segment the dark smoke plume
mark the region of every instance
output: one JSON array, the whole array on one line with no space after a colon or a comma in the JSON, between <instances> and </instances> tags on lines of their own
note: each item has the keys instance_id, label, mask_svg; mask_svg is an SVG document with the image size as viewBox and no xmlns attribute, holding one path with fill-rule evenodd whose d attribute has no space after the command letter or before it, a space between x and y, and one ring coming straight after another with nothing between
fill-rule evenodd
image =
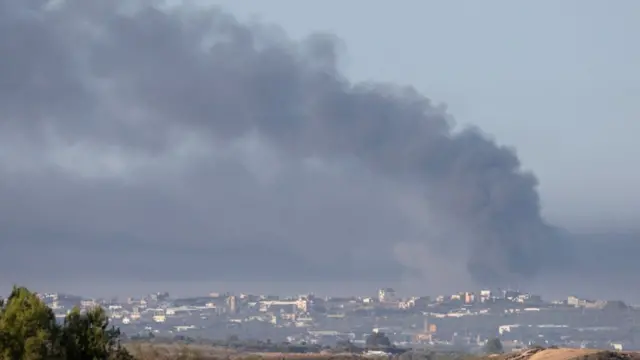
<instances>
[{"instance_id":1,"label":"dark smoke plume","mask_svg":"<svg viewBox=\"0 0 640 360\"><path fill-rule=\"evenodd\" d=\"M448 237L442 240L468 255L467 268L474 279L484 284L498 284L535 275L545 263L544 250L556 242L557 233L541 217L536 177L523 170L514 150L499 145L476 129L455 130L447 112L410 87L373 83L352 83L341 74L337 66L339 42L334 36L317 34L297 43L287 38L278 28L262 24L242 24L221 10L183 6L169 7L158 3L122 1L22 1L0 0L0 69L2 77L0 89L1 131L18 144L45 144L52 135L62 144L90 144L96 148L115 147L134 156L154 157L170 148L178 134L193 132L222 147L242 138L255 135L273 147L280 156L298 161L312 158L365 168L377 177L418 190L432 216L424 222L445 229ZM76 190L90 195L90 185L77 185ZM47 196L63 192L52 184ZM142 198L147 205L159 200L151 196ZM87 200L79 195L71 198L79 205ZM151 210L152 205L138 209L141 214ZM129 190L112 187L111 194Z\"/></svg>"}]
</instances>

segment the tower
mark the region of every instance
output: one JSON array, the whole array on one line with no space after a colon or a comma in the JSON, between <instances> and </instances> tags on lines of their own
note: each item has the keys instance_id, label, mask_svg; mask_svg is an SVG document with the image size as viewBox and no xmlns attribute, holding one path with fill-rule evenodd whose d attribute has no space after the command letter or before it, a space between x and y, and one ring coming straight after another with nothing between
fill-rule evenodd
<instances>
[{"instance_id":1,"label":"tower","mask_svg":"<svg viewBox=\"0 0 640 360\"><path fill-rule=\"evenodd\" d=\"M235 296L233 295L232 295L227 298L227 304L229 312L234 314L238 312L237 305L237 300Z\"/></svg>"}]
</instances>

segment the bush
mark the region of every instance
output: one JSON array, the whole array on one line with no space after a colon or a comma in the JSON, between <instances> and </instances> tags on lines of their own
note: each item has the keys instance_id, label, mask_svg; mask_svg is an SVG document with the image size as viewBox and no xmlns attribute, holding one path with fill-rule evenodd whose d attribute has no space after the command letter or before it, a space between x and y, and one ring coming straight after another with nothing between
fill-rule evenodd
<instances>
[{"instance_id":1,"label":"bush","mask_svg":"<svg viewBox=\"0 0 640 360\"><path fill-rule=\"evenodd\" d=\"M500 339L496 338L495 338L488 340L486 344L485 345L484 350L486 354L500 354L504 352L502 343L501 343Z\"/></svg>"},{"instance_id":2,"label":"bush","mask_svg":"<svg viewBox=\"0 0 640 360\"><path fill-rule=\"evenodd\" d=\"M9 297L4 301L0 301L0 360L64 359L125 360L134 359L120 344L120 331L113 327L109 327L108 319L103 309L99 307L93 308L82 314L78 308L73 309L66 317L62 326L57 324L53 311L34 293L23 287L14 287Z\"/></svg>"}]
</instances>

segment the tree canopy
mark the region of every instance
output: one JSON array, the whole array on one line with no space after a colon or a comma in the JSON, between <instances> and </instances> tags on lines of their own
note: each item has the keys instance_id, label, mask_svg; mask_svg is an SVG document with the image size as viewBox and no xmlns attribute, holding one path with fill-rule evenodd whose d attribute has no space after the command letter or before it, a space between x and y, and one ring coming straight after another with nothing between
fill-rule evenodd
<instances>
[{"instance_id":1,"label":"tree canopy","mask_svg":"<svg viewBox=\"0 0 640 360\"><path fill-rule=\"evenodd\" d=\"M96 307L83 312L78 308L74 308L66 317L63 325L59 325L52 310L34 293L23 287L14 287L9 297L4 301L0 301L0 360L61 360L65 359L94 360L128 360L133 358L120 344L120 331L113 327L109 327L108 317L102 307Z\"/></svg>"},{"instance_id":2,"label":"tree canopy","mask_svg":"<svg viewBox=\"0 0 640 360\"><path fill-rule=\"evenodd\" d=\"M366 346L369 348L388 348L392 346L390 339L382 332L375 332L371 334L366 338Z\"/></svg>"},{"instance_id":3,"label":"tree canopy","mask_svg":"<svg viewBox=\"0 0 640 360\"><path fill-rule=\"evenodd\" d=\"M485 345L484 349L485 353L490 354L500 354L504 352L503 346L499 338L493 338L489 339Z\"/></svg>"}]
</instances>

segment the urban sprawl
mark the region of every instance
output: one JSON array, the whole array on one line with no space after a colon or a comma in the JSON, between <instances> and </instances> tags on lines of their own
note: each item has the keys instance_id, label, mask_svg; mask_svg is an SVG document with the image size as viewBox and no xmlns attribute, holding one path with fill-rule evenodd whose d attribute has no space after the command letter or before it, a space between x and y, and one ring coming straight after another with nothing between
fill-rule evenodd
<instances>
[{"instance_id":1,"label":"urban sprawl","mask_svg":"<svg viewBox=\"0 0 640 360\"><path fill-rule=\"evenodd\" d=\"M86 309L100 305L107 310L112 324L118 327L130 338L156 337L205 339L257 339L294 344L316 344L331 346L346 342L356 345L363 345L370 334L383 332L395 346L416 348L420 346L473 352L483 347L489 339L499 338L505 349L519 349L536 345L584 348L607 348L619 350L640 350L640 338L637 324L640 317L640 309L620 301L587 300L571 296L559 301L544 301L540 296L512 290L465 292L444 296L399 298L393 289L387 288L370 297L323 297L311 295L288 297L243 294L213 293L205 296L185 298L175 298L166 293L156 293L140 298L130 298L125 301L83 298L78 296L48 293L39 295L61 320L75 306Z\"/></svg>"}]
</instances>

